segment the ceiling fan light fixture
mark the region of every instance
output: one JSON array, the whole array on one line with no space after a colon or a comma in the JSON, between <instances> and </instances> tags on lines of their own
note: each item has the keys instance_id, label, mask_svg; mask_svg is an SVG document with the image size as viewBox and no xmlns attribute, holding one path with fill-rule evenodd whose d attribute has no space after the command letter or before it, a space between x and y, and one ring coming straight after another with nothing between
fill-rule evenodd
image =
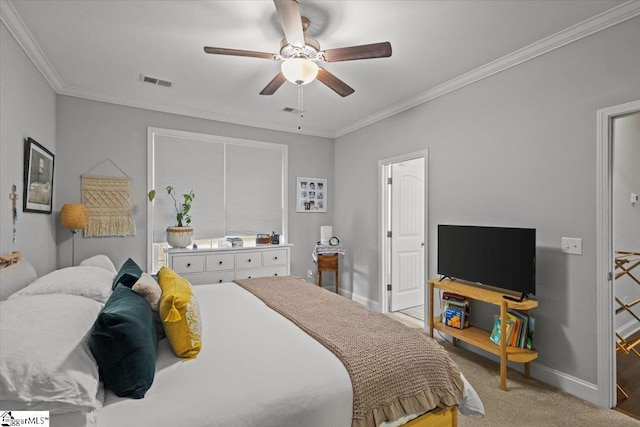
<instances>
[{"instance_id":1,"label":"ceiling fan light fixture","mask_svg":"<svg viewBox=\"0 0 640 427\"><path fill-rule=\"evenodd\" d=\"M305 85L313 81L317 77L319 69L318 65L314 62L306 58L291 58L282 62L281 67L282 74L284 75L287 80L295 84Z\"/></svg>"}]
</instances>

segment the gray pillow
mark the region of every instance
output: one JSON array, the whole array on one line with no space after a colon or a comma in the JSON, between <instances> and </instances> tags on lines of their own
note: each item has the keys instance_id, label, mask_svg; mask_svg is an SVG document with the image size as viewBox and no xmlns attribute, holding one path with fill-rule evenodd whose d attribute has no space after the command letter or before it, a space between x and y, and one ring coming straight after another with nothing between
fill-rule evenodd
<instances>
[{"instance_id":1,"label":"gray pillow","mask_svg":"<svg viewBox=\"0 0 640 427\"><path fill-rule=\"evenodd\" d=\"M19 262L10 266L0 270L0 300L5 300L12 294L25 287L37 279L36 271L26 258L22 258Z\"/></svg>"},{"instance_id":2,"label":"gray pillow","mask_svg":"<svg viewBox=\"0 0 640 427\"><path fill-rule=\"evenodd\" d=\"M96 255L82 261L78 266L95 266L103 268L111 272L115 275L118 271L113 263L110 258L105 255Z\"/></svg>"}]
</instances>

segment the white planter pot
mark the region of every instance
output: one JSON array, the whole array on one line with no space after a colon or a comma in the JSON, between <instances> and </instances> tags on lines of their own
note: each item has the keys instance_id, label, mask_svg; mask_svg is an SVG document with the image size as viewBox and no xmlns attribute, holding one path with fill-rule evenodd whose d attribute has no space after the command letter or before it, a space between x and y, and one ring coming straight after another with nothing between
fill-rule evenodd
<instances>
[{"instance_id":1,"label":"white planter pot","mask_svg":"<svg viewBox=\"0 0 640 427\"><path fill-rule=\"evenodd\" d=\"M167 237L167 241L170 247L175 248L185 248L191 245L192 241L193 227L181 227L173 226L171 227L167 227L166 231Z\"/></svg>"}]
</instances>

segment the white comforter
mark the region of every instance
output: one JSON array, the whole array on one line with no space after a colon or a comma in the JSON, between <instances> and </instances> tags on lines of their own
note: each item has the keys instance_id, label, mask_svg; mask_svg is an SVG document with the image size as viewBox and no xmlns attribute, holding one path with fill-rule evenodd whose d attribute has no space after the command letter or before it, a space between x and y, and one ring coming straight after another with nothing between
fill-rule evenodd
<instances>
[{"instance_id":1,"label":"white comforter","mask_svg":"<svg viewBox=\"0 0 640 427\"><path fill-rule=\"evenodd\" d=\"M233 283L194 286L201 310L203 330L202 349L196 360L184 361L174 356L166 340L160 341L157 372L153 385L142 400L121 399L108 392L98 418L98 425L102 427L136 427L168 425L197 427L202 426L240 426L281 427L350 426L352 414L352 390L349 375L339 360L328 350L286 319L270 309L251 294Z\"/></svg>"}]
</instances>

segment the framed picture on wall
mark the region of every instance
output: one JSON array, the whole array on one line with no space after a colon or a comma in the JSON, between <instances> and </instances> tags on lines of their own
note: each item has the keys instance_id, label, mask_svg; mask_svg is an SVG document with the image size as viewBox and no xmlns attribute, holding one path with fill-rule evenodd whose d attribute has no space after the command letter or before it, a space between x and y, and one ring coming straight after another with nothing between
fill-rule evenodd
<instances>
[{"instance_id":1,"label":"framed picture on wall","mask_svg":"<svg viewBox=\"0 0 640 427\"><path fill-rule=\"evenodd\" d=\"M296 212L305 212L314 213L327 212L327 180L320 178L297 177L296 190Z\"/></svg>"},{"instance_id":2,"label":"framed picture on wall","mask_svg":"<svg viewBox=\"0 0 640 427\"><path fill-rule=\"evenodd\" d=\"M23 212L30 212L51 214L52 208L54 160L55 156L48 150L31 138L25 139L24 162L24 185Z\"/></svg>"}]
</instances>

